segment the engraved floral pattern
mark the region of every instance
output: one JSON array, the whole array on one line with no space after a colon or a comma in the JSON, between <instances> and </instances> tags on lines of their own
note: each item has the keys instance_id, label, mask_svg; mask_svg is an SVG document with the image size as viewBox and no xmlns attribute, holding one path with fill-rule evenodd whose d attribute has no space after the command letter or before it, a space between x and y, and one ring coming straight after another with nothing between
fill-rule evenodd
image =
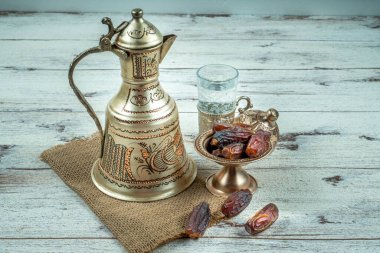
<instances>
[{"instance_id":1,"label":"engraved floral pattern","mask_svg":"<svg viewBox=\"0 0 380 253\"><path fill-rule=\"evenodd\" d=\"M130 100L131 103L137 106L143 106L149 103L150 102L147 97L146 97L142 95L135 95L137 96L133 96Z\"/></svg>"},{"instance_id":2,"label":"engraved floral pattern","mask_svg":"<svg viewBox=\"0 0 380 253\"><path fill-rule=\"evenodd\" d=\"M133 72L133 74L134 78L139 79L144 79L151 78L157 75L158 74L159 52L160 51L154 50L156 51L147 52L136 54L132 54Z\"/></svg>"},{"instance_id":3,"label":"engraved floral pattern","mask_svg":"<svg viewBox=\"0 0 380 253\"><path fill-rule=\"evenodd\" d=\"M169 135L162 142L158 144L154 143L150 145L144 142L140 142L139 145L141 146L140 153L141 151L141 156L144 160L140 166L138 166L137 171L138 173L145 172L149 174L156 173L160 173L165 171L177 163L181 163L184 158L184 153L185 151L182 138L179 129L178 129L173 137Z\"/></svg>"},{"instance_id":4,"label":"engraved floral pattern","mask_svg":"<svg viewBox=\"0 0 380 253\"><path fill-rule=\"evenodd\" d=\"M178 127L174 135L175 136L169 135L159 143L153 143L149 144L145 142L139 142L127 147L121 144L116 144L112 136L108 134L106 138L103 152L102 165L105 172L118 180L126 182L137 181L141 178L144 178L144 174L152 175L156 173L161 173L173 169L178 169L178 165L183 163L186 156L182 136ZM131 166L131 160L133 160L134 166Z\"/></svg>"}]
</instances>

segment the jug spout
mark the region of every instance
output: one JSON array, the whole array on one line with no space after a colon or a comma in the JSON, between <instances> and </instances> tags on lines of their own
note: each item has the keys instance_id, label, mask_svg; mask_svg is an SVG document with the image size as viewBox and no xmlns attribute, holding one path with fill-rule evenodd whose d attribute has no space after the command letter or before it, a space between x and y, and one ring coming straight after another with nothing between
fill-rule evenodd
<instances>
[{"instance_id":1,"label":"jug spout","mask_svg":"<svg viewBox=\"0 0 380 253\"><path fill-rule=\"evenodd\" d=\"M161 49L161 51L160 64L164 58L172 45L174 42L177 36L173 34L169 34L171 35L167 35L163 36L163 43Z\"/></svg>"}]
</instances>

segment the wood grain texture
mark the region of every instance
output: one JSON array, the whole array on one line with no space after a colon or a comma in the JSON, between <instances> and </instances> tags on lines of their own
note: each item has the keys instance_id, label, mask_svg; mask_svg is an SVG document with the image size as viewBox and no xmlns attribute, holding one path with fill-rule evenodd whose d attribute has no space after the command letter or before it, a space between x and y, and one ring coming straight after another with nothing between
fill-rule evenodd
<instances>
[{"instance_id":1,"label":"wood grain texture","mask_svg":"<svg viewBox=\"0 0 380 253\"><path fill-rule=\"evenodd\" d=\"M375 0L363 0L360 2L353 0L338 0L334 1L324 0L315 1L309 0L304 0L301 6L298 1L289 0L285 2L281 0L262 1L258 0L226 0L221 4L214 2L205 2L201 0L193 0L192 2L167 0L161 0L160 2L147 0L139 2L138 6L144 10L146 14L152 15L152 12L161 14L174 13L173 15L193 13L202 13L200 15L208 17L223 16L228 16L229 14L282 15L286 14L307 15L313 14L316 15L379 15L380 3ZM16 3L11 0L2 0L1 5L3 10L31 11L44 12L68 12L69 14L78 15L82 12L109 12L107 11L122 13L127 17L130 10L136 7L135 2L126 2L122 0L114 0L111 5L101 0L83 0L79 2L74 0L67 0L63 2L56 0L34 0L32 3L27 0L18 0Z\"/></svg>"},{"instance_id":2,"label":"wood grain texture","mask_svg":"<svg viewBox=\"0 0 380 253\"><path fill-rule=\"evenodd\" d=\"M254 105L258 108L266 109L272 107L278 108L282 111L331 111L335 112L354 111L359 112L380 111L380 70L372 69L351 69L347 70L268 70L264 71L258 70L240 70L238 95L252 94ZM0 111L6 112L41 111L56 111L85 112L84 107L77 100L68 83L66 70L58 70L47 71L43 70L29 71L14 70L1 72L0 87ZM117 92L121 83L120 70L83 70L75 73L75 80L96 111L102 112L110 98ZM197 94L195 69L163 69L160 74L160 81L163 88L167 90L181 108L181 112L196 112ZM24 95L28 94L27 100Z\"/></svg>"},{"instance_id":3,"label":"wood grain texture","mask_svg":"<svg viewBox=\"0 0 380 253\"><path fill-rule=\"evenodd\" d=\"M361 113L353 112L331 113L319 112L280 112L279 122L282 137L276 151L269 158L256 162L252 167L271 168L294 168L305 167L324 168L328 167L351 168L369 168L378 169L380 165L378 158L380 150L380 120L374 120L379 114L375 112ZM56 144L62 144L74 138L87 136L95 132L96 128L91 118L85 113L57 112L18 112L12 113L2 112L0 116L0 126L2 133L1 144L10 146L2 152L0 168L46 168L45 164L39 160L39 154L44 150ZM195 153L193 146L197 129L194 125L197 121L197 113L181 113L180 118L181 128L188 152L197 158L199 162L204 161L211 165L214 164L201 158ZM353 148L358 155L354 158L351 151ZM369 140L360 136L366 136L375 140ZM103 119L103 114L99 115Z\"/></svg>"},{"instance_id":4,"label":"wood grain texture","mask_svg":"<svg viewBox=\"0 0 380 253\"><path fill-rule=\"evenodd\" d=\"M152 23L157 25L163 34L175 33L179 40L270 40L297 40L306 41L310 40L321 41L328 40L350 42L348 41L379 42L380 35L377 29L379 22L379 17L351 16L266 16L242 15L210 15L198 14L186 15L182 14L176 15L161 15L145 13L145 17ZM103 16L111 17L115 26L125 20L131 19L128 10L125 14L117 13L6 13L2 16L0 40L90 40L96 43L101 35L106 32L106 26L100 23Z\"/></svg>"},{"instance_id":5,"label":"wood grain texture","mask_svg":"<svg viewBox=\"0 0 380 253\"><path fill-rule=\"evenodd\" d=\"M357 42L315 41L298 41L246 40L182 40L178 39L160 66L164 68L197 68L203 65L213 63L229 63L240 69L311 69L326 68L330 69L379 68L380 49L380 42ZM0 46L3 50L2 55L8 61L0 62L0 69L16 69L24 70L43 69L48 70L67 69L70 63L77 54L91 47L99 45L97 41L80 40L62 41L33 41L33 47L24 41L16 40L11 42L0 40ZM88 57L79 64L77 69L119 69L119 60L109 52Z\"/></svg>"},{"instance_id":6,"label":"wood grain texture","mask_svg":"<svg viewBox=\"0 0 380 253\"><path fill-rule=\"evenodd\" d=\"M248 166L248 171L255 176L259 184L259 188L250 205L238 216L231 220L242 225L252 215L266 204L272 202L276 203L280 211L280 217L270 229L254 238L292 239L354 239L361 238L374 239L378 238L378 216L377 211L380 207L380 197L372 193L380 191L380 185L376 183L380 175L380 170L361 169L359 174L357 169L324 169L306 168L299 170L290 168L286 170L270 169L258 169ZM51 169L32 170L6 169L0 173L0 186L2 190L2 198L7 205L0 230L1 238L50 238L61 237L66 238L87 237L112 238L109 232L76 194L68 189ZM222 223L206 231L205 236L219 238L252 238L243 228L231 226L227 223ZM216 170L204 169L199 172L200 176L206 176ZM340 176L340 180L335 183L328 181L329 177ZM202 168L214 168L208 164Z\"/></svg>"},{"instance_id":7,"label":"wood grain texture","mask_svg":"<svg viewBox=\"0 0 380 253\"><path fill-rule=\"evenodd\" d=\"M247 170L258 179L259 187L250 206L232 221L241 224L256 211L269 202L275 202L280 208L280 218L270 229L254 237L249 236L242 228L224 222L208 230L204 238L197 240L178 240L159 248L156 252L266 252L380 252L380 222L378 212L380 208L380 66L379 17L267 16L150 15L149 20L158 26L163 33L176 33L179 37L162 65L160 77L163 86L176 101L179 109L181 126L187 150L201 166L199 172L204 177L220 167L200 157L192 148L196 133L196 110L197 96L195 72L200 65L214 62L230 64L240 69L239 95L248 95L254 99L254 106L261 109L276 108L280 111L279 123L281 139L276 150L269 158L247 166ZM82 50L95 45L106 29L99 23L102 16L110 16L116 24L127 16L111 13L84 13L79 15L54 13L3 13L0 17L0 110L0 252L125 252L120 244L74 192L69 189L38 157L42 151L54 145L65 143L72 139L88 136L97 129L70 89L67 80L67 69L72 58ZM119 61L110 53L83 60L75 77L102 120L106 103L117 90L120 82Z\"/></svg>"},{"instance_id":8,"label":"wood grain texture","mask_svg":"<svg viewBox=\"0 0 380 253\"><path fill-rule=\"evenodd\" d=\"M218 253L245 252L279 252L292 253L315 252L328 253L332 252L336 253L359 252L377 253L380 245L378 240L277 240L258 240L247 238L234 240L221 238L202 238L197 240L180 239L158 248L155 253L179 252L184 253L203 252ZM31 239L9 240L0 239L0 244L2 244L5 253L11 253L15 252L24 253L56 252L69 253L88 252L101 253L106 252L127 253L120 245L116 239L90 239L84 238L82 239L41 239L35 240Z\"/></svg>"}]
</instances>

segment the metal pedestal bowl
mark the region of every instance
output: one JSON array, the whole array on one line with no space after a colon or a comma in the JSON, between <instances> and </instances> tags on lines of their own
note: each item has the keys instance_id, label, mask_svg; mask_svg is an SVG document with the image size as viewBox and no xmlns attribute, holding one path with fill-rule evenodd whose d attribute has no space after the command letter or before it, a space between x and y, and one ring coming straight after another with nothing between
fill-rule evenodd
<instances>
[{"instance_id":1,"label":"metal pedestal bowl","mask_svg":"<svg viewBox=\"0 0 380 253\"><path fill-rule=\"evenodd\" d=\"M225 159L225 158L212 155L208 149L211 138L214 133L213 130L209 130L199 135L195 141L195 147L198 153L199 153L204 157L213 161L223 166L219 171L209 176L206 181L206 188L213 194L219 196L227 196L236 191L247 189L251 191L252 193L256 191L257 187L257 183L254 177L253 177L243 169L243 166L262 159L268 156L274 149L279 138L279 131L275 121L278 116L278 112L277 115L273 122L274 127L270 128L265 122L265 120L258 123L256 120L247 122L237 119L234 122L249 123L254 126L254 133L262 128L262 130L271 132L270 147L262 156L255 158L245 158L234 160ZM257 113L266 113L270 112L254 111Z\"/></svg>"}]
</instances>

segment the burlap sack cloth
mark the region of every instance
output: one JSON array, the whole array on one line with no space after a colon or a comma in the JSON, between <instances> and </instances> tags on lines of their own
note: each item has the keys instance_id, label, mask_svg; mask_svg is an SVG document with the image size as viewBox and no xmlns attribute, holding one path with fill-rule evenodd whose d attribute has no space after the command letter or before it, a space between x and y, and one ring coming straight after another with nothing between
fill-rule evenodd
<instances>
[{"instance_id":1,"label":"burlap sack cloth","mask_svg":"<svg viewBox=\"0 0 380 253\"><path fill-rule=\"evenodd\" d=\"M72 141L66 144L53 147L45 151L41 155L41 159L50 165L52 168L65 183L81 196L93 211L128 251L132 253L149 252L161 244L168 242L177 238L183 237L184 226L189 215L195 205L202 201L207 201L213 214L211 223L214 224L224 217L219 210L224 199L216 197L210 194L205 187L204 179L197 177L192 186L183 192L171 198L154 202L143 203L129 202L121 201L110 197L98 190L92 182L90 172L94 161L98 158L100 143L100 138L98 134L95 134L86 139Z\"/></svg>"}]
</instances>

